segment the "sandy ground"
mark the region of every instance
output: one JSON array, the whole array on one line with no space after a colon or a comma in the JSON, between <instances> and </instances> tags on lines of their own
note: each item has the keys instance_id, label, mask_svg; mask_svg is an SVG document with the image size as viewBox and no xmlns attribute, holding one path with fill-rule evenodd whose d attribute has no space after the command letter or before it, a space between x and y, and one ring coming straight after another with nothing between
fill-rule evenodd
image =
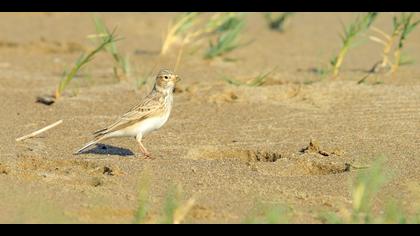
<instances>
[{"instance_id":1,"label":"sandy ground","mask_svg":"<svg viewBox=\"0 0 420 236\"><path fill-rule=\"evenodd\" d=\"M289 206L293 211L291 222L320 223L319 212L351 208L351 181L358 171L346 171L345 164L368 165L380 155L387 157L386 172L391 178L376 199L379 206L389 199L395 199L408 214L414 214L420 208L420 68L419 63L401 68L395 81L385 76L377 77L383 83L374 85L372 81L359 85L355 82L380 58L381 46L368 42L352 50L344 62L341 79L334 81L328 78L321 80L311 69L324 65L339 48L340 21L349 22L355 15L343 13L300 13L295 15L288 30L284 33L269 31L261 14L248 14L243 41L254 40L251 44L227 54L236 62L208 61L201 59L207 43L195 54L186 53L177 73L183 78L175 95L174 109L169 121L163 128L147 137L144 143L157 159L145 160L136 156L138 149L136 141L128 138L107 140L86 154L77 156L71 154L90 139L92 132L107 125L134 105L150 90L152 81L140 89L135 88L135 78L119 83L112 77L112 59L103 52L84 70L80 78L71 85L66 96L50 107L34 102L38 95L52 93L65 67L69 67L82 52L93 48L86 36L95 32L91 15L86 13L0 13L0 96L1 100L0 121L0 223L74 222L93 223L130 223L137 208L139 187L145 180L149 181L150 212L146 218L152 222L162 212L164 199L170 186L180 186L182 194L181 203L194 195L196 203L184 220L188 223L239 223L249 216L257 203ZM173 68L177 53L176 48L164 57L158 57L164 30L174 14L156 14L114 13L101 15L109 27L118 26L118 34L125 38L118 45L121 52L130 55L135 77L146 75L157 64L155 71L162 67ZM224 74L243 80L278 66L265 85L256 88L232 86L220 79ZM61 119L63 124L33 139L15 143L16 138ZM406 52L420 62L420 30L415 30L407 42ZM316 140L329 155L300 152L312 139ZM388 31L391 25L391 14L383 13L374 25ZM92 79L84 79L88 73Z\"/></svg>"}]
</instances>

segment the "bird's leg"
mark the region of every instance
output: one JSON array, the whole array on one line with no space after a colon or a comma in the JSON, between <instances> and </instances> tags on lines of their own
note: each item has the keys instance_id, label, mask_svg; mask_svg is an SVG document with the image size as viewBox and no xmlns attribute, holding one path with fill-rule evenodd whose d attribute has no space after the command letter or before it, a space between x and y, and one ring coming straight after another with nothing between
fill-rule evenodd
<instances>
[{"instance_id":1,"label":"bird's leg","mask_svg":"<svg viewBox=\"0 0 420 236\"><path fill-rule=\"evenodd\" d=\"M140 134L136 136L136 139L139 145L139 148L140 150L147 159L152 157L151 156L151 155L143 145L141 141L142 139L142 135Z\"/></svg>"},{"instance_id":2,"label":"bird's leg","mask_svg":"<svg viewBox=\"0 0 420 236\"><path fill-rule=\"evenodd\" d=\"M139 142L140 149L142 153L143 153L146 158L151 158L151 156L150 152L148 152L146 148L145 148L141 142Z\"/></svg>"}]
</instances>

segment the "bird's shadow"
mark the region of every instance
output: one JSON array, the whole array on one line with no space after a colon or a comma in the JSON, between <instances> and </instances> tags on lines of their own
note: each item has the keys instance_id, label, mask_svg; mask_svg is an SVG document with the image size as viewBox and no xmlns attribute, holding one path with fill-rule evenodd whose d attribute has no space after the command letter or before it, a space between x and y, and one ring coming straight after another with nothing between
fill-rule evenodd
<instances>
[{"instance_id":1,"label":"bird's shadow","mask_svg":"<svg viewBox=\"0 0 420 236\"><path fill-rule=\"evenodd\" d=\"M105 155L109 155L128 156L134 156L134 153L130 150L125 148L115 147L115 146L98 143L94 148L82 152L79 154L90 154Z\"/></svg>"}]
</instances>

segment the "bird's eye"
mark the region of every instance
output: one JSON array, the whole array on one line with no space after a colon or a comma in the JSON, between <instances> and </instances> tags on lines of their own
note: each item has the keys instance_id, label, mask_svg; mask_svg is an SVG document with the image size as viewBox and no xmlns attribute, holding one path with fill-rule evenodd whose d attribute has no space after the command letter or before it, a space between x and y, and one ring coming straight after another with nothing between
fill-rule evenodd
<instances>
[{"instance_id":1,"label":"bird's eye","mask_svg":"<svg viewBox=\"0 0 420 236\"><path fill-rule=\"evenodd\" d=\"M168 76L164 76L165 79L168 79Z\"/></svg>"}]
</instances>

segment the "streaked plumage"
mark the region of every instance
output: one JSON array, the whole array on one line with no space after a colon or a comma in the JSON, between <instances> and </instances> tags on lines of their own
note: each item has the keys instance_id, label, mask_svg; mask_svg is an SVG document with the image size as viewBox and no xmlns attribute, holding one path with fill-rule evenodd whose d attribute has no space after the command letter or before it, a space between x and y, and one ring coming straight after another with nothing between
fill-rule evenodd
<instances>
[{"instance_id":1,"label":"streaked plumage","mask_svg":"<svg viewBox=\"0 0 420 236\"><path fill-rule=\"evenodd\" d=\"M132 108L115 122L106 128L94 132L95 139L88 143L82 148L78 150L75 154L81 153L82 151L104 139L116 137L135 137L139 144L140 150L145 156L150 156L149 152L144 147L141 141L144 136L153 131L158 129L164 125L168 119L172 108L173 100L173 91L175 87L175 83L180 79L170 70L163 69L157 75L154 87L150 94L144 98L142 102Z\"/></svg>"}]
</instances>

